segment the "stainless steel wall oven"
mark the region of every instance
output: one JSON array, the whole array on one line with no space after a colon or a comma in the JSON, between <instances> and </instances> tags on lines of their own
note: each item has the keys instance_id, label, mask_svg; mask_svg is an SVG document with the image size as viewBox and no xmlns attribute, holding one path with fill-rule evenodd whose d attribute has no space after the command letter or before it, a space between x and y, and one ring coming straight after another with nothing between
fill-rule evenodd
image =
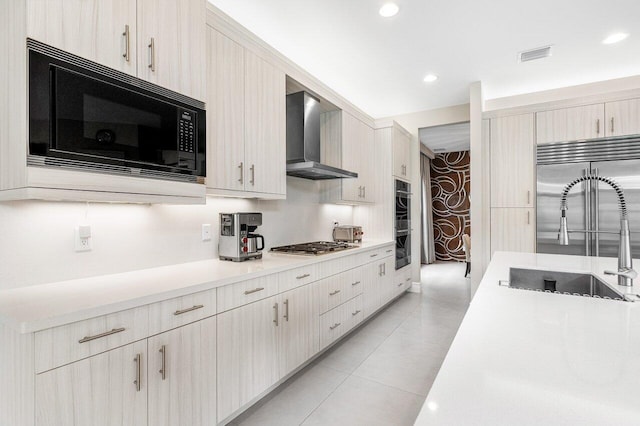
<instances>
[{"instance_id":1,"label":"stainless steel wall oven","mask_svg":"<svg viewBox=\"0 0 640 426\"><path fill-rule=\"evenodd\" d=\"M399 269L411 263L411 185L403 181L395 180L395 212L394 216L395 222L394 231L395 229L396 254L395 269Z\"/></svg>"}]
</instances>

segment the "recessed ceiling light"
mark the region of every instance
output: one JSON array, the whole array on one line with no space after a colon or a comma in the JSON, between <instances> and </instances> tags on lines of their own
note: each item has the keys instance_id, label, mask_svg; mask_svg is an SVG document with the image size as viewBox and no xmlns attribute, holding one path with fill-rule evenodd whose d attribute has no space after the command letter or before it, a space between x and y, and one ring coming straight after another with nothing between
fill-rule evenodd
<instances>
[{"instance_id":1,"label":"recessed ceiling light","mask_svg":"<svg viewBox=\"0 0 640 426\"><path fill-rule=\"evenodd\" d=\"M386 3L380 8L379 13L381 16L386 17L391 17L397 14L399 10L399 8L397 4L393 3Z\"/></svg>"},{"instance_id":2,"label":"recessed ceiling light","mask_svg":"<svg viewBox=\"0 0 640 426\"><path fill-rule=\"evenodd\" d=\"M438 76L433 74L428 74L424 77L424 81L427 82L433 82L437 80L438 78Z\"/></svg>"},{"instance_id":3,"label":"recessed ceiling light","mask_svg":"<svg viewBox=\"0 0 640 426\"><path fill-rule=\"evenodd\" d=\"M621 41L625 39L630 35L626 33L615 33L610 35L601 42L604 44L613 44Z\"/></svg>"}]
</instances>

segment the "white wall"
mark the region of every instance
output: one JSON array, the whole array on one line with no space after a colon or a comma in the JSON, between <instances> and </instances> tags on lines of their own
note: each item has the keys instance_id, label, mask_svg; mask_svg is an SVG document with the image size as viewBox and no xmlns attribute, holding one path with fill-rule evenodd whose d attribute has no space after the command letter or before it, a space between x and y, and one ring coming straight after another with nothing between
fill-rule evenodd
<instances>
[{"instance_id":1,"label":"white wall","mask_svg":"<svg viewBox=\"0 0 640 426\"><path fill-rule=\"evenodd\" d=\"M415 139L419 141L419 129L422 128L450 124L465 122L469 121L469 104L463 104L454 106L422 111L390 117L387 118L394 120L408 131L412 133Z\"/></svg>"},{"instance_id":2,"label":"white wall","mask_svg":"<svg viewBox=\"0 0 640 426\"><path fill-rule=\"evenodd\" d=\"M275 201L243 200L227 198L209 198L206 205L193 206L98 204L29 201L0 203L0 289L4 289L96 275L114 273L178 263L217 258L217 236L219 232L218 214L222 212L253 211L263 212L263 226L257 231L264 235L266 247L306 241L331 239L332 222L336 220L343 224L351 224L353 220L353 207L319 203L319 192L316 182L294 178L287 178L287 200ZM74 229L78 224L90 224L92 229L92 252L75 253L73 243ZM201 225L205 223L211 223L213 238L210 242L201 242Z\"/></svg>"}]
</instances>

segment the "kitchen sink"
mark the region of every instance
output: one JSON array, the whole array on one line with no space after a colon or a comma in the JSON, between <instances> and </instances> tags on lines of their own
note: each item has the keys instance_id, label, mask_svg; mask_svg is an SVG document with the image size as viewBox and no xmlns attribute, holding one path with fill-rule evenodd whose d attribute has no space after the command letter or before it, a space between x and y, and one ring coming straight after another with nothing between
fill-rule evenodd
<instances>
[{"instance_id":1,"label":"kitchen sink","mask_svg":"<svg viewBox=\"0 0 640 426\"><path fill-rule=\"evenodd\" d=\"M622 294L591 274L571 273L567 272L551 271L517 268L510 268L509 280L508 284L500 284L507 285L511 288L521 289L560 294L601 298L622 301L636 301L635 297L631 298L627 298Z\"/></svg>"}]
</instances>

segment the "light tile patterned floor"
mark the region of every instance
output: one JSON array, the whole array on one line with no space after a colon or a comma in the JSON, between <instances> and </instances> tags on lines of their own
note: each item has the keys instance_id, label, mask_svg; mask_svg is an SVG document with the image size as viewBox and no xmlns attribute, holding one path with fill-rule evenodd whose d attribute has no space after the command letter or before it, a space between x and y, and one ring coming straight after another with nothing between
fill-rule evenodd
<instances>
[{"instance_id":1,"label":"light tile patterned floor","mask_svg":"<svg viewBox=\"0 0 640 426\"><path fill-rule=\"evenodd\" d=\"M421 267L422 294L407 293L345 339L232 422L233 425L339 425L343 426L356 425L411 425L415 420L466 311L470 298L469 280L464 278L465 263L445 262Z\"/></svg>"}]
</instances>

